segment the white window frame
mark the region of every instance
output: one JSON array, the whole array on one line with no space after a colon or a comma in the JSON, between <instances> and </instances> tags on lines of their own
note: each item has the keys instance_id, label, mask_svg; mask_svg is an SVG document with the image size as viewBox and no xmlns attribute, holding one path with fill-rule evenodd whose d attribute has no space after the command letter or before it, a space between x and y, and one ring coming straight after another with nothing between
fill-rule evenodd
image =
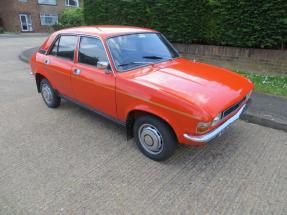
<instances>
[{"instance_id":1,"label":"white window frame","mask_svg":"<svg viewBox=\"0 0 287 215\"><path fill-rule=\"evenodd\" d=\"M71 5L70 2L70 0L65 0L65 5L69 7L79 7L79 0L73 0L77 2L75 3L78 5L74 6L76 5Z\"/></svg>"},{"instance_id":2,"label":"white window frame","mask_svg":"<svg viewBox=\"0 0 287 215\"><path fill-rule=\"evenodd\" d=\"M20 13L22 14L19 14L20 23L21 25L21 31L26 32L33 31L32 22L32 18L30 14ZM27 28L28 29L24 29L23 27L23 23L21 18L22 16L25 17Z\"/></svg>"},{"instance_id":3,"label":"white window frame","mask_svg":"<svg viewBox=\"0 0 287 215\"><path fill-rule=\"evenodd\" d=\"M37 0L38 4L43 5L53 5L53 6L57 5L57 0L54 0L54 3L45 2L41 2L46 0ZM50 0L48 0L48 1L49 1Z\"/></svg>"},{"instance_id":4,"label":"white window frame","mask_svg":"<svg viewBox=\"0 0 287 215\"><path fill-rule=\"evenodd\" d=\"M58 14L44 13L40 13L40 22L41 26L52 26L58 23ZM54 22L52 23L46 23L45 19L46 17L55 18Z\"/></svg>"}]
</instances>

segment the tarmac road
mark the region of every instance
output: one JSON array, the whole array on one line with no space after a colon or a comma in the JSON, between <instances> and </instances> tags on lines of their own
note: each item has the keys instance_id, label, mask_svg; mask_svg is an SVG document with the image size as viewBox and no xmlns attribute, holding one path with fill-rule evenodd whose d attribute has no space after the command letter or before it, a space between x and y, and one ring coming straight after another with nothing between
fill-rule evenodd
<instances>
[{"instance_id":1,"label":"tarmac road","mask_svg":"<svg viewBox=\"0 0 287 215\"><path fill-rule=\"evenodd\" d=\"M38 37L0 37L0 205L0 215L38 214L161 214L287 214L287 133L285 132L239 121L234 124L220 137L203 147L180 146L173 158L161 163L152 161L143 156L137 149L133 141L126 141L124 129L92 113L67 102L63 102L57 110L48 109L37 92L34 79L29 74L29 66L18 59L18 54L28 48L38 46L46 38Z\"/></svg>"}]
</instances>

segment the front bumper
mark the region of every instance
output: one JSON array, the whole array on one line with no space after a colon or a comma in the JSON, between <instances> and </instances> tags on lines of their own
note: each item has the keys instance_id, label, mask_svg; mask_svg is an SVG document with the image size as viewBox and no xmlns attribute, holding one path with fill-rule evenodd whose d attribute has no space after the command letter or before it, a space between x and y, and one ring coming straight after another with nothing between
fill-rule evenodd
<instances>
[{"instance_id":1,"label":"front bumper","mask_svg":"<svg viewBox=\"0 0 287 215\"><path fill-rule=\"evenodd\" d=\"M231 124L238 119L243 112L246 106L246 104L244 104L235 115L228 119L228 120L218 127L210 132L206 134L198 136L194 136L187 134L182 135L187 139L187 140L195 142L208 142L217 136L227 127Z\"/></svg>"}]
</instances>

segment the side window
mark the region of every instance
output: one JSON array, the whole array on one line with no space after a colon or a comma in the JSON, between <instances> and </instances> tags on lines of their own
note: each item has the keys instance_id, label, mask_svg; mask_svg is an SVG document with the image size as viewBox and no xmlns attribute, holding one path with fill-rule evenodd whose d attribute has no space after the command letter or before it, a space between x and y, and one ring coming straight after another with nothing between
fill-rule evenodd
<instances>
[{"instance_id":1,"label":"side window","mask_svg":"<svg viewBox=\"0 0 287 215\"><path fill-rule=\"evenodd\" d=\"M75 59L74 58L74 50L76 46L77 41L77 37L75 36L61 36L59 41L58 50L57 56L71 60Z\"/></svg>"},{"instance_id":2,"label":"side window","mask_svg":"<svg viewBox=\"0 0 287 215\"><path fill-rule=\"evenodd\" d=\"M91 65L96 66L99 61L105 61L107 62L108 60L104 47L100 39L88 37L81 37L80 45L79 49L78 60L79 63L87 64Z\"/></svg>"},{"instance_id":3,"label":"side window","mask_svg":"<svg viewBox=\"0 0 287 215\"><path fill-rule=\"evenodd\" d=\"M77 41L77 37L75 36L61 36L61 37L57 39L53 46L53 47L50 52L49 55L58 56L66 59L73 60L74 58L74 50L76 46Z\"/></svg>"}]
</instances>

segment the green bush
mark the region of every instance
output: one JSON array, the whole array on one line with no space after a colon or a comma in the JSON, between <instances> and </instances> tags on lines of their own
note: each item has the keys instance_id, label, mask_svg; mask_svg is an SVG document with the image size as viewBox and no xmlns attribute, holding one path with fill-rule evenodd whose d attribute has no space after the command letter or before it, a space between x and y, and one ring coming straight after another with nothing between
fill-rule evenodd
<instances>
[{"instance_id":1,"label":"green bush","mask_svg":"<svg viewBox=\"0 0 287 215\"><path fill-rule=\"evenodd\" d=\"M0 27L0 34L3 34L5 31L3 27Z\"/></svg>"},{"instance_id":2,"label":"green bush","mask_svg":"<svg viewBox=\"0 0 287 215\"><path fill-rule=\"evenodd\" d=\"M275 48L284 48L287 44L287 7L286 0L185 0L90 0L85 0L84 14L86 22L90 25L99 24L105 24L132 25L157 29L166 35L172 42L187 43L195 43L225 45L244 47Z\"/></svg>"},{"instance_id":3,"label":"green bush","mask_svg":"<svg viewBox=\"0 0 287 215\"><path fill-rule=\"evenodd\" d=\"M78 26L85 25L83 10L80 8L71 8L73 9L67 8L69 9L64 9L61 13L59 18L59 22L57 24L53 26L54 30L58 30L63 28L74 27Z\"/></svg>"}]
</instances>

